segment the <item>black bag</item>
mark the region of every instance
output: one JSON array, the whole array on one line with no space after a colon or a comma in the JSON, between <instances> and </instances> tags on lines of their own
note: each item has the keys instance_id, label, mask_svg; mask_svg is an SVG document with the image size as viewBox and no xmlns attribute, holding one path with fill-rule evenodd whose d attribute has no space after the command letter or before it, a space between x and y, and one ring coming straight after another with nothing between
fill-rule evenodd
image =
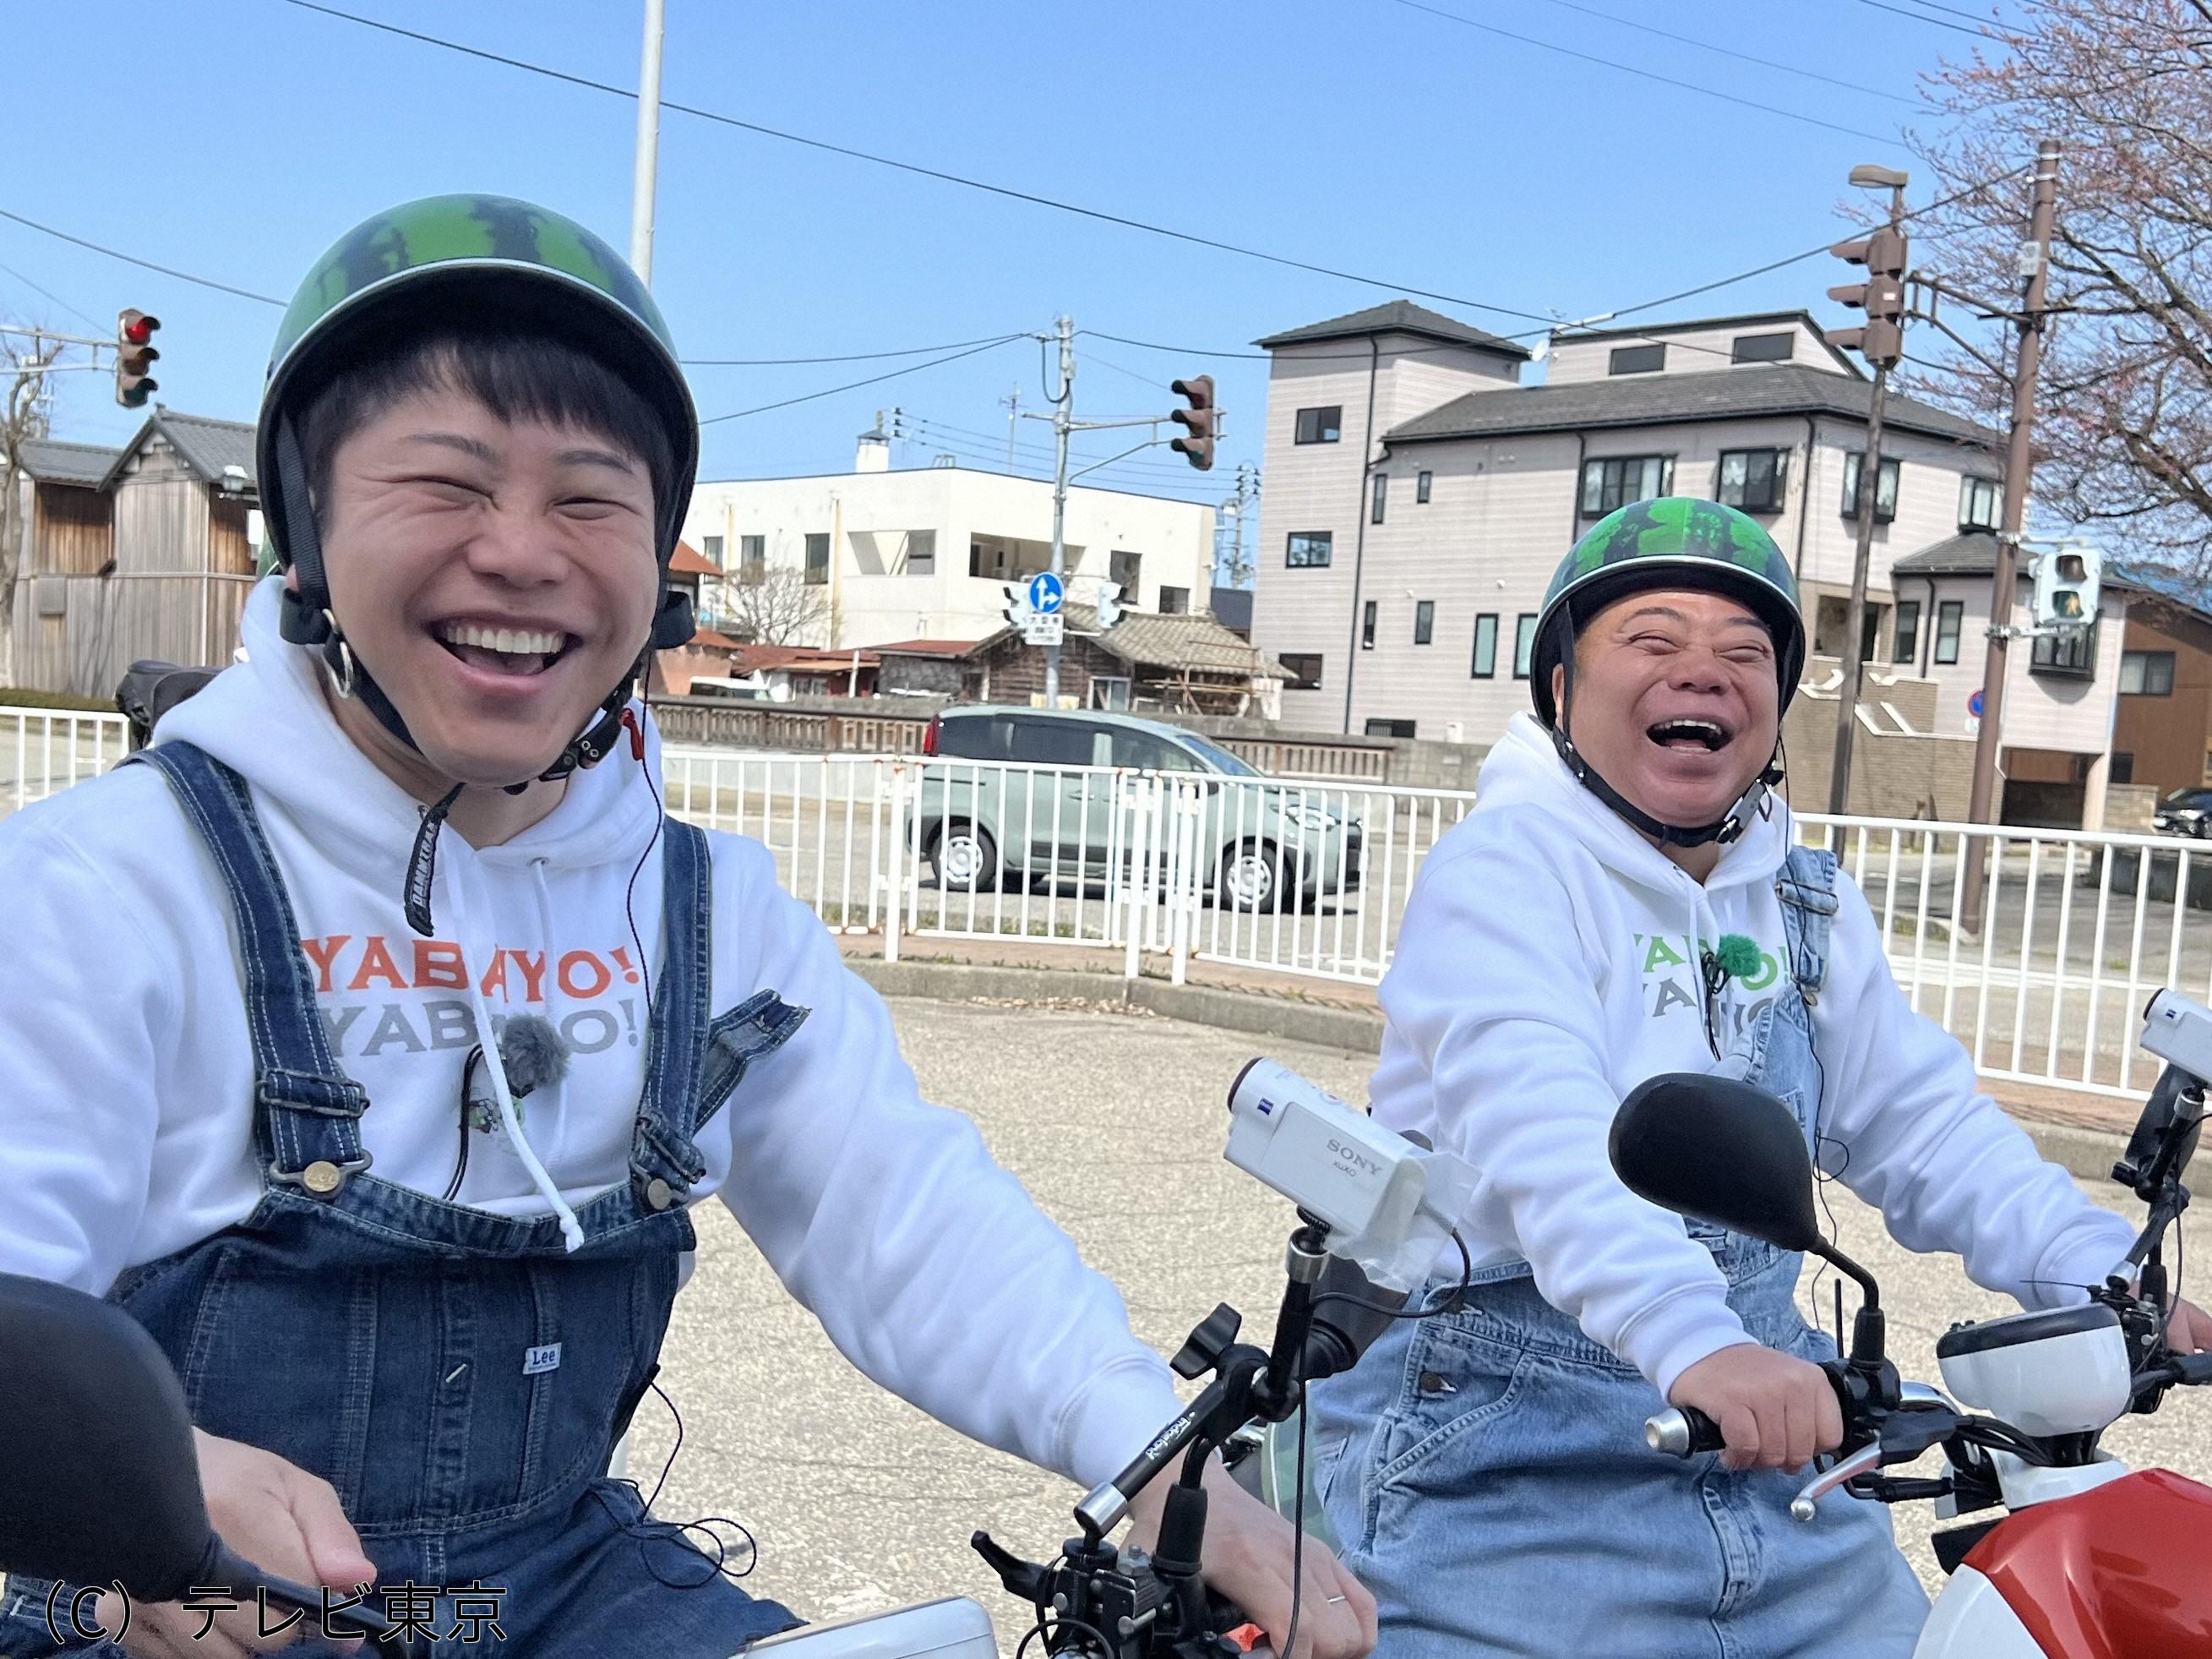
<instances>
[{"instance_id":1,"label":"black bag","mask_svg":"<svg viewBox=\"0 0 2212 1659\"><path fill-rule=\"evenodd\" d=\"M129 750L134 752L149 744L155 726L167 713L204 687L220 671L208 667L185 667L150 659L135 661L118 685L116 704L129 720Z\"/></svg>"}]
</instances>

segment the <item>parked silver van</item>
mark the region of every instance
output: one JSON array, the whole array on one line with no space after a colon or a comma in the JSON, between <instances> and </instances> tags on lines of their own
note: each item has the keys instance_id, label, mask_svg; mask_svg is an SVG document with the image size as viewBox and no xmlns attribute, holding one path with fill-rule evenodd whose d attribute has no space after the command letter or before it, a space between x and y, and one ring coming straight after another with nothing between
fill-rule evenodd
<instances>
[{"instance_id":1,"label":"parked silver van","mask_svg":"<svg viewBox=\"0 0 2212 1659\"><path fill-rule=\"evenodd\" d=\"M920 816L921 845L945 891L988 890L1002 881L1102 882L1115 864L1127 870L1138 842L1115 813L1127 801L1127 783L1112 770L1202 777L1203 806L1198 833L1204 888L1241 909L1262 910L1358 889L1363 825L1324 799L1323 787L1269 778L1202 736L1170 724L1115 714L975 705L946 709L927 730Z\"/></svg>"}]
</instances>

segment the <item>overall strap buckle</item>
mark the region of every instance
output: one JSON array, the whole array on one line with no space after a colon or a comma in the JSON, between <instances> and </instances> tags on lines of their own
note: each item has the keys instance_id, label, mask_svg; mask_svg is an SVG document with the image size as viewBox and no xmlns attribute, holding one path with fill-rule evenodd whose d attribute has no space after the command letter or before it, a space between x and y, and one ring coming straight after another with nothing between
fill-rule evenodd
<instances>
[{"instance_id":1,"label":"overall strap buckle","mask_svg":"<svg viewBox=\"0 0 2212 1659\"><path fill-rule=\"evenodd\" d=\"M270 1183L296 1187L319 1199L328 1199L339 1192L352 1176L367 1171L373 1164L373 1156L364 1148L357 1158L338 1160L325 1158L315 1159L296 1172L285 1170L278 1162L272 1161L266 1168L266 1176Z\"/></svg>"}]
</instances>

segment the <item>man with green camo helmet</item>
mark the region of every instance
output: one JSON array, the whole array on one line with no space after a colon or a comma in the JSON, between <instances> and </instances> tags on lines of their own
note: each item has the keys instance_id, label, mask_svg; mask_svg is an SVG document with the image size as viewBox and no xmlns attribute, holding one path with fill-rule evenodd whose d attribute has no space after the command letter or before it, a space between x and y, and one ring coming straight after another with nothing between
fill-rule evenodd
<instances>
[{"instance_id":1,"label":"man with green camo helmet","mask_svg":"<svg viewBox=\"0 0 2212 1659\"><path fill-rule=\"evenodd\" d=\"M1958 1251L1974 1280L2039 1306L2081 1297L2131 1241L1979 1091L1970 1056L1899 993L1869 907L1830 852L1800 846L1777 782L1781 719L1802 675L1806 641L1790 570L1759 524L1722 503L1674 497L1634 503L1598 521L1559 567L1531 643L1533 714L1516 715L1484 762L1474 807L1424 860L1379 997L1386 1024L1370 1102L1376 1121L1468 1158L1480 1183L1460 1231L1474 1268L1455 1310L1386 1334L1351 1374L1318 1386L1310 1406L1322 1504L1346 1563L1377 1595L1383 1652L1409 1659L1477 1654L1789 1654L1799 1659L1908 1659L1928 1605L1878 1504L1826 1504L1811 1527L1790 1518L1802 1467L1841 1439L1832 1342L1797 1315L1798 1255L1659 1209L1631 1194L1610 1166L1607 1141L1622 1099L1662 1073L1710 1073L1753 1084L1790 1114L1810 1155L1874 1205L1912 1249ZM1678 1461L1646 1444L1645 1422L1672 1407L1708 1419L1715 1451ZM2212 1323L2193 1308L2176 1313L2178 1346L2212 1340ZM1456 1249L1432 1270L1431 1306L1462 1279Z\"/></svg>"},{"instance_id":2,"label":"man with green camo helmet","mask_svg":"<svg viewBox=\"0 0 2212 1659\"><path fill-rule=\"evenodd\" d=\"M1794 577L1781 550L1757 520L1726 504L1683 497L1667 497L1632 503L1606 516L1581 538L1556 570L1538 616L1529 684L1538 719L1550 731L1562 758L1582 782L1638 830L1668 845L1691 847L1735 839L1780 773L1765 767L1723 815L1711 821L1686 826L1662 821L1620 793L1576 747L1570 731L1576 644L1584 625L1614 603L1635 592L1661 587L1707 592L1736 602L1760 623L1769 634L1778 683L1778 720L1795 696L1805 658L1805 632Z\"/></svg>"},{"instance_id":3,"label":"man with green camo helmet","mask_svg":"<svg viewBox=\"0 0 2212 1659\"><path fill-rule=\"evenodd\" d=\"M1118 1474L1180 1408L1169 1369L1132 1335L1120 1297L992 1159L967 1117L924 1103L884 1010L754 840L699 830L662 811L657 732L634 690L651 653L690 636L689 608L667 581L698 455L697 422L665 323L640 281L599 237L557 212L498 197L459 194L413 203L368 218L318 261L279 326L258 434L258 473L276 564L246 602L242 659L166 714L130 764L0 822L0 888L10 893L10 949L1 959L0 1267L109 1297L143 1324L177 1367L197 1425L201 1485L224 1541L262 1571L333 1594L375 1584L365 1605L447 1640L491 1600L496 1620L465 1639L534 1659L720 1659L799 1617L739 1589L700 1538L608 1469L654 1378L675 1293L695 1260L694 1205L717 1196L842 1350L875 1380L960 1431L1095 1486ZM1216 1474L1206 1577L1279 1638L1287 1637L1295 1559L1290 1527ZM267 1650L267 1623L243 1587L240 1613L137 1606L125 1634L68 1650L100 1658ZM1372 1644L1372 1601L1324 1550L1304 1553L1298 1659L1356 1659ZM0 1659L52 1654L47 1585L13 1580L0 1611ZM288 1638L322 1650L313 1609ZM1149 1538L1164 1492L1135 1507Z\"/></svg>"}]
</instances>

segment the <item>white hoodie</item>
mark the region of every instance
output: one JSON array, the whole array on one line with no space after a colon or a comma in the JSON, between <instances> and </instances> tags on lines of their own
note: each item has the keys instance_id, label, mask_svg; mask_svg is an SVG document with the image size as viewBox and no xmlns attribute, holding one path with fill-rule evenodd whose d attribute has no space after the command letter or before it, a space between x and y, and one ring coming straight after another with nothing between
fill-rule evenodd
<instances>
[{"instance_id":1,"label":"white hoodie","mask_svg":"<svg viewBox=\"0 0 2212 1659\"><path fill-rule=\"evenodd\" d=\"M1540 725L1521 714L1483 765L1478 806L1431 851L1413 888L1395 962L1380 990L1387 1031L1371 1092L1375 1115L1468 1158L1480 1178L1474 1212L1461 1231L1478 1262L1526 1257L1543 1297L1666 1393L1684 1370L1721 1347L1751 1340L1725 1300L1725 1279L1678 1217L1631 1195L1609 1168L1607 1138L1618 1103L1638 1083L1662 1072L1713 1069L1696 945L1746 934L1762 949L1760 973L1726 987L1716 1024L1722 1042L1787 979L1782 917L1773 884L1792 837L1785 806L1753 824L1701 886L1572 779ZM1892 1233L1910 1249L1956 1251L1976 1282L2039 1306L2080 1297L2062 1287L2099 1283L2133 1241L2133 1229L2092 1203L1978 1088L1970 1057L1954 1038L1911 1009L1891 975L1867 902L1845 874L1813 1026L1825 1079L1823 1167L1883 1212Z\"/></svg>"},{"instance_id":2,"label":"white hoodie","mask_svg":"<svg viewBox=\"0 0 2212 1659\"><path fill-rule=\"evenodd\" d=\"M922 1103L881 1000L848 971L819 920L779 888L772 857L753 840L713 836L712 1010L719 1014L763 988L812 1012L781 1049L756 1063L697 1139L707 1170L694 1195L720 1194L787 1285L859 1369L950 1425L1090 1485L1111 1477L1179 1407L1165 1365L1133 1338L1121 1300L986 1151L967 1117ZM662 883L658 847L625 893L659 822L655 799L628 746L573 781L557 809L512 842L477 850L447 828L436 863L435 939L416 937L403 917L402 879L420 810L342 734L324 702L309 653L280 641L274 580L252 594L244 624L249 655L162 721L161 738L190 740L245 775L285 879L343 1066L372 1100L361 1127L378 1176L437 1196L456 1164L459 1084L480 1007L547 1016L574 1050L564 1086L526 1099L525 1134L568 1207L623 1182L643 1079L647 1006L640 969L658 963ZM260 1192L251 1126L252 1066L228 899L210 857L158 771L134 764L0 821L0 886L8 910L0 969L0 1268L103 1292L124 1269L174 1252L246 1217ZM507 1134L476 1135L459 1201L511 1217L556 1213Z\"/></svg>"}]
</instances>

